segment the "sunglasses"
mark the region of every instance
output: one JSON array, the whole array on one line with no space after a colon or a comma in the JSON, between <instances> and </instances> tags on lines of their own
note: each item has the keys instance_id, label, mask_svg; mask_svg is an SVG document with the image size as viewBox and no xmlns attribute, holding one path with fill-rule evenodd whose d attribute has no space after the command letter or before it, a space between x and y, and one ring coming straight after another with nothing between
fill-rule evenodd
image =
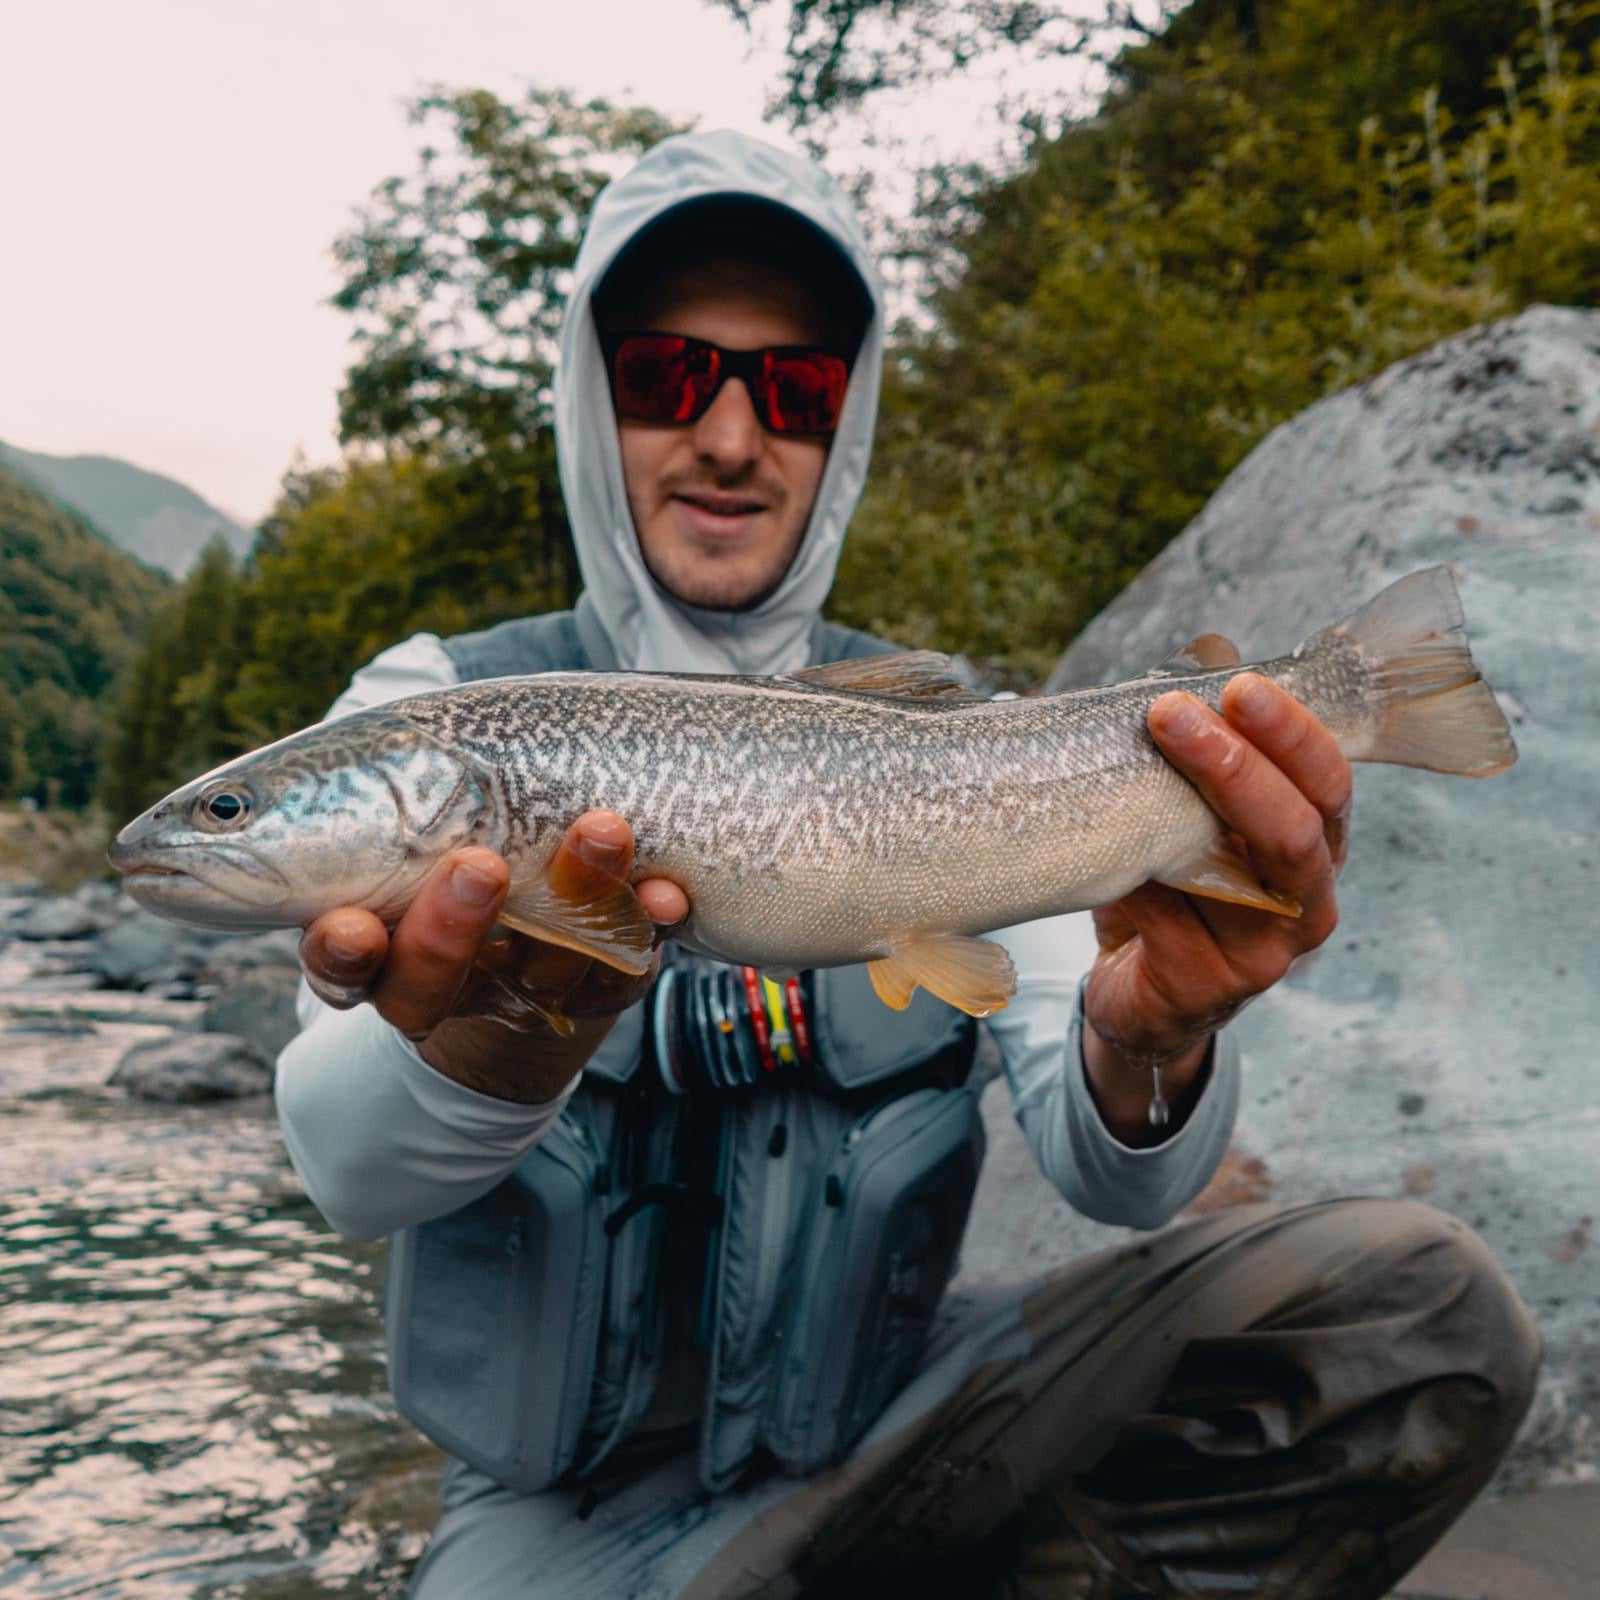
<instances>
[{"instance_id":1,"label":"sunglasses","mask_svg":"<svg viewBox=\"0 0 1600 1600\"><path fill-rule=\"evenodd\" d=\"M671 333L646 332L610 335L603 340L616 412L620 418L656 424L690 424L702 417L729 377L743 380L761 424L772 433L799 435L831 434L837 428L850 372L847 362L836 354L813 347L784 346L745 351L728 350L708 341Z\"/></svg>"}]
</instances>

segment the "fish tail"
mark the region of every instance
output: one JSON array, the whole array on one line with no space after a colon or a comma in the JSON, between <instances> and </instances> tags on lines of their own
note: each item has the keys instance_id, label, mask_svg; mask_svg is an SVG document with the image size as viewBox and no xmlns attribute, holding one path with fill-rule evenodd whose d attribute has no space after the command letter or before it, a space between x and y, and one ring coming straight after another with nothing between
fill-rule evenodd
<instances>
[{"instance_id":1,"label":"fish tail","mask_svg":"<svg viewBox=\"0 0 1600 1600\"><path fill-rule=\"evenodd\" d=\"M1506 719L1472 660L1463 627L1464 616L1454 580L1447 566L1437 565L1401 578L1351 615L1308 639L1295 655L1303 656L1322 647L1356 647L1373 714L1362 747L1345 750L1350 759L1390 763L1473 777L1487 776L1508 768L1518 756Z\"/></svg>"}]
</instances>

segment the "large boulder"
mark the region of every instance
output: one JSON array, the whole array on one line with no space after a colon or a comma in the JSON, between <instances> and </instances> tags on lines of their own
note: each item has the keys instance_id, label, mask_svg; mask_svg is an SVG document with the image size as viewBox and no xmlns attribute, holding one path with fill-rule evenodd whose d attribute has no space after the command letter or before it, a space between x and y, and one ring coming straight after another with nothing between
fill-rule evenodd
<instances>
[{"instance_id":1,"label":"large boulder","mask_svg":"<svg viewBox=\"0 0 1600 1600\"><path fill-rule=\"evenodd\" d=\"M1203 630L1232 636L1250 661L1281 652L1411 570L1445 561L1458 579L1475 657L1512 723L1521 758L1509 772L1481 782L1375 765L1359 771L1351 856L1341 884L1342 923L1332 941L1236 1022L1249 1064L1232 1174L1239 1193L1298 1201L1354 1193L1419 1196L1464 1218L1485 1236L1528 1302L1547 1340L1544 1385L1511 1466L1510 1481L1594 1474L1600 1458L1600 911L1600 312L1541 307L1454 338L1312 408L1272 433L1228 479L1194 523L1068 650L1049 683L1054 689L1131 677ZM1016 1172L1009 1117L990 1119L1007 1179L1008 1248L1034 1262L1088 1240Z\"/></svg>"}]
</instances>

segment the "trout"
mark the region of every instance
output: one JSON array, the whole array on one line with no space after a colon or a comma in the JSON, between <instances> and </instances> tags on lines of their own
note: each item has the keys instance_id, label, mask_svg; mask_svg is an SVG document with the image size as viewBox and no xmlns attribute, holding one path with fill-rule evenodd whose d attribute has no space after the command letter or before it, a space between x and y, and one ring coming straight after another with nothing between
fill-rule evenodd
<instances>
[{"instance_id":1,"label":"trout","mask_svg":"<svg viewBox=\"0 0 1600 1600\"><path fill-rule=\"evenodd\" d=\"M1517 755L1506 721L1470 658L1456 586L1443 565L1402 578L1347 618L1313 634L1290 654L1243 669L1230 642L1207 634L1139 678L1112 685L997 703L951 678L946 658L925 651L872 657L767 677L569 671L482 681L407 697L320 724L229 762L179 789L121 830L109 853L130 894L148 909L182 922L232 930L304 924L337 905L365 906L392 927L443 855L469 843L499 851L512 871L503 924L637 974L648 968L655 931L629 887L599 872L553 880L551 858L568 825L591 807L618 812L635 832L634 878L669 877L686 889L692 912L673 936L695 952L779 973L865 961L880 998L901 1009L917 985L975 1016L1003 1007L1015 987L1009 957L982 933L1115 900L1146 880L1288 916L1300 908L1260 884L1195 788L1163 757L1145 727L1149 705L1166 690L1184 689L1214 707L1236 670L1258 671L1298 697L1329 727L1346 756L1475 777L1502 771Z\"/></svg>"}]
</instances>

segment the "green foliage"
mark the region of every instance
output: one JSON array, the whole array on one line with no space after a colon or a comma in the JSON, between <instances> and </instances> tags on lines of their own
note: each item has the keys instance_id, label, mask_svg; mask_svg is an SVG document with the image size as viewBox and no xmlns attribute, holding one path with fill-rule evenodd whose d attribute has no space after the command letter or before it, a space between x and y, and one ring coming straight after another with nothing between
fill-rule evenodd
<instances>
[{"instance_id":1,"label":"green foliage","mask_svg":"<svg viewBox=\"0 0 1600 1600\"><path fill-rule=\"evenodd\" d=\"M211 545L152 628L127 682L108 759L102 798L114 816L133 815L189 776L321 718L356 666L415 630L453 634L511 617L560 607L571 597L563 572L540 558L549 541L520 518L527 489L485 462L462 461L421 450L382 458L352 458L341 468L289 475L274 514L262 525L250 562L236 572L221 544Z\"/></svg>"},{"instance_id":2,"label":"green foliage","mask_svg":"<svg viewBox=\"0 0 1600 1600\"><path fill-rule=\"evenodd\" d=\"M86 802L94 787L104 705L167 586L165 580L113 546L83 519L0 467L0 680L0 799L26 795L77 806Z\"/></svg>"},{"instance_id":3,"label":"green foliage","mask_svg":"<svg viewBox=\"0 0 1600 1600\"><path fill-rule=\"evenodd\" d=\"M520 480L493 460L463 461L425 451L366 461L352 458L343 469L290 478L278 507L263 528L250 574L248 595L252 647L248 663L228 697L229 712L240 733L253 741L317 720L348 679L352 668L412 631L426 630L446 635L566 604L572 596L564 564L549 559L556 532L566 530L555 501L541 498L539 482L554 475L553 449L547 431L522 463L533 482Z\"/></svg>"},{"instance_id":4,"label":"green foliage","mask_svg":"<svg viewBox=\"0 0 1600 1600\"><path fill-rule=\"evenodd\" d=\"M1600 280L1600 78L1591 50L1596 11L1519 9L1479 0L1283 0L1242 34L1232 6L1192 6L1160 40L1128 52L1100 117L1038 142L1023 173L966 191L945 248L959 268L936 284L929 328L903 336L889 378L875 476L846 547L834 614L913 643L940 643L1037 673L1183 526L1262 434L1331 389L1360 379L1458 330L1540 299L1594 304ZM1454 112L1433 85L1459 84L1468 109Z\"/></svg>"},{"instance_id":5,"label":"green foliage","mask_svg":"<svg viewBox=\"0 0 1600 1600\"><path fill-rule=\"evenodd\" d=\"M465 454L522 449L538 438L548 424L549 383L570 271L592 203L608 179L678 127L652 111L615 107L603 100L577 101L567 92L532 89L515 105L485 90L434 90L411 104L410 119L428 134L415 175L385 180L353 230L337 241L334 252L345 278L332 303L353 316L357 354L340 401L341 431L346 442L442 446Z\"/></svg>"},{"instance_id":6,"label":"green foliage","mask_svg":"<svg viewBox=\"0 0 1600 1600\"><path fill-rule=\"evenodd\" d=\"M106 755L99 796L118 822L137 814L174 786L174 774L192 776L240 749L231 727L225 698L241 663L240 581L225 543L219 538L208 545L175 594L151 623L143 648L126 674Z\"/></svg>"}]
</instances>

